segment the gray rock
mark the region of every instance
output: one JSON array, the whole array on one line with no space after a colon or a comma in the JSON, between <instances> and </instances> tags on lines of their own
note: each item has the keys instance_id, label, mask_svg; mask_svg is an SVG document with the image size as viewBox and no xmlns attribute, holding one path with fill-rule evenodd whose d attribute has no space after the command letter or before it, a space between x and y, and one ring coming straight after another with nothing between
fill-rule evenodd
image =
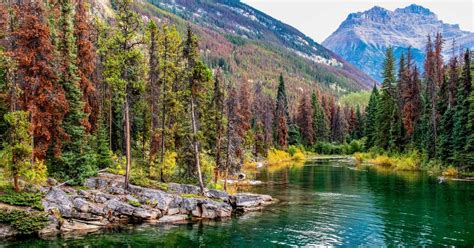
<instances>
[{"instance_id":1,"label":"gray rock","mask_svg":"<svg viewBox=\"0 0 474 248\"><path fill-rule=\"evenodd\" d=\"M115 196L109 194L103 193L99 193L95 195L94 200L95 202L100 203L104 203L109 200L115 198Z\"/></svg>"},{"instance_id":2,"label":"gray rock","mask_svg":"<svg viewBox=\"0 0 474 248\"><path fill-rule=\"evenodd\" d=\"M181 184L173 183L169 183L168 188L170 192L173 192L179 194L200 194L200 190L199 187L193 185Z\"/></svg>"},{"instance_id":3,"label":"gray rock","mask_svg":"<svg viewBox=\"0 0 474 248\"><path fill-rule=\"evenodd\" d=\"M19 233L16 230L9 225L7 225L0 223L0 239L3 240L17 235Z\"/></svg>"},{"instance_id":4,"label":"gray rock","mask_svg":"<svg viewBox=\"0 0 474 248\"><path fill-rule=\"evenodd\" d=\"M258 209L270 202L272 201L272 197L267 195L263 195L248 193L238 193L234 195L231 195L229 198L231 203L233 207L239 210L249 211L252 210Z\"/></svg>"},{"instance_id":5,"label":"gray rock","mask_svg":"<svg viewBox=\"0 0 474 248\"><path fill-rule=\"evenodd\" d=\"M136 218L145 220L152 219L156 219L157 217L158 216L156 212L147 210L143 208L136 208L134 211L132 216Z\"/></svg>"},{"instance_id":6,"label":"gray rock","mask_svg":"<svg viewBox=\"0 0 474 248\"><path fill-rule=\"evenodd\" d=\"M166 212L173 201L175 200L172 194L167 193L159 190L143 188L142 187L141 194L136 194L146 200L148 200L151 202L156 203L155 208L156 208L164 212Z\"/></svg>"},{"instance_id":7,"label":"gray rock","mask_svg":"<svg viewBox=\"0 0 474 248\"><path fill-rule=\"evenodd\" d=\"M73 205L73 204L70 198L65 192L58 188L51 188L48 193L44 197L42 202L45 209L46 210L50 210L54 208L57 208L60 212L61 216L66 218L70 218L72 213Z\"/></svg>"},{"instance_id":8,"label":"gray rock","mask_svg":"<svg viewBox=\"0 0 474 248\"><path fill-rule=\"evenodd\" d=\"M218 190L211 189L206 192L206 196L213 199L220 199L226 201L228 200L229 196L229 194L227 192Z\"/></svg>"},{"instance_id":9,"label":"gray rock","mask_svg":"<svg viewBox=\"0 0 474 248\"><path fill-rule=\"evenodd\" d=\"M180 213L180 209L178 208L169 208L167 213L165 214L170 215L175 215L179 213Z\"/></svg>"},{"instance_id":10,"label":"gray rock","mask_svg":"<svg viewBox=\"0 0 474 248\"><path fill-rule=\"evenodd\" d=\"M189 213L192 211L197 209L198 203L200 203L200 201L198 199L194 198L183 198L183 200L181 204L181 213Z\"/></svg>"},{"instance_id":11,"label":"gray rock","mask_svg":"<svg viewBox=\"0 0 474 248\"><path fill-rule=\"evenodd\" d=\"M89 212L90 205L87 201L82 198L75 198L73 201L74 208L80 212L86 213Z\"/></svg>"},{"instance_id":12,"label":"gray rock","mask_svg":"<svg viewBox=\"0 0 474 248\"><path fill-rule=\"evenodd\" d=\"M117 187L111 186L108 191L109 193L117 195L121 194L125 194L125 192L124 188L120 187Z\"/></svg>"},{"instance_id":13,"label":"gray rock","mask_svg":"<svg viewBox=\"0 0 474 248\"><path fill-rule=\"evenodd\" d=\"M103 217L101 216L90 213L81 212L73 211L72 214L72 218L75 219L89 221L99 221L103 220Z\"/></svg>"},{"instance_id":14,"label":"gray rock","mask_svg":"<svg viewBox=\"0 0 474 248\"><path fill-rule=\"evenodd\" d=\"M65 233L71 232L80 233L85 233L94 232L100 229L102 227L99 225L94 225L77 221L67 221L62 225L61 226L61 231Z\"/></svg>"},{"instance_id":15,"label":"gray rock","mask_svg":"<svg viewBox=\"0 0 474 248\"><path fill-rule=\"evenodd\" d=\"M187 222L189 220L188 215L176 215L168 216L168 215L163 217L158 220L158 223L180 223Z\"/></svg>"},{"instance_id":16,"label":"gray rock","mask_svg":"<svg viewBox=\"0 0 474 248\"><path fill-rule=\"evenodd\" d=\"M213 201L206 201L201 205L202 213L201 217L204 218L208 219L225 218L230 217L232 212L232 207L227 203L220 203Z\"/></svg>"},{"instance_id":17,"label":"gray rock","mask_svg":"<svg viewBox=\"0 0 474 248\"><path fill-rule=\"evenodd\" d=\"M119 215L132 216L136 208L128 204L122 202L116 199L112 199L108 201L104 204L106 205L105 210L107 212L111 211L112 212L116 214L114 215Z\"/></svg>"}]
</instances>

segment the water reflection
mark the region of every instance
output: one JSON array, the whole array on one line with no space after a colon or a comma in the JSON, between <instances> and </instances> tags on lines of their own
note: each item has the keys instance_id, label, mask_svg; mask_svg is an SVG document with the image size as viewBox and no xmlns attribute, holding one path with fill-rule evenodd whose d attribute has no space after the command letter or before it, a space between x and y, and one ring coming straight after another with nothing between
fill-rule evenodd
<instances>
[{"instance_id":1,"label":"water reflection","mask_svg":"<svg viewBox=\"0 0 474 248\"><path fill-rule=\"evenodd\" d=\"M272 205L262 212L251 213L220 222L198 222L184 225L144 226L129 228L98 234L89 235L82 239L58 239L51 241L32 240L7 243L12 246L27 247L81 246L98 247L244 247L306 246L320 245L353 247L358 246L420 246L424 245L437 246L443 245L472 246L474 242L474 214L470 214L474 208L474 184L466 182L450 182L442 184L422 173L410 172L396 172L366 168L351 168L339 163L312 163L304 166L300 165L260 171L255 175L257 180L272 182L264 185L253 187L253 191L270 194L281 200L278 204Z\"/></svg>"}]
</instances>

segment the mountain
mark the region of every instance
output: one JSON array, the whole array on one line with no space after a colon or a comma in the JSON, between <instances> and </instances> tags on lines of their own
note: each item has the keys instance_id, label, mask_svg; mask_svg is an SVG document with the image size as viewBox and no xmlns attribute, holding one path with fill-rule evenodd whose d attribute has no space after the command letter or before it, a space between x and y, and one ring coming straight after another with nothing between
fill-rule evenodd
<instances>
[{"instance_id":1,"label":"mountain","mask_svg":"<svg viewBox=\"0 0 474 248\"><path fill-rule=\"evenodd\" d=\"M340 25L338 29L325 40L322 45L332 50L346 60L370 75L380 82L385 49L391 45L394 49L395 56L398 60L402 52L406 51L408 47L412 46L412 52L415 60L419 68L422 68L424 56L424 49L428 35L432 35L437 32L441 32L445 41L444 46L444 58L447 59L453 54L452 44L454 38L456 43L455 48L474 48L474 33L461 30L458 24L447 24L438 19L437 15L428 9L418 5L413 4L404 8L399 8L392 11L376 6L366 11L349 14L346 20Z\"/></svg>"},{"instance_id":2,"label":"mountain","mask_svg":"<svg viewBox=\"0 0 474 248\"><path fill-rule=\"evenodd\" d=\"M158 23L174 24L183 35L188 22L199 37L201 53L206 63L214 67L218 64L224 68L229 81L238 83L245 77L252 82L262 82L268 93L272 94L276 91L278 76L283 73L289 93L289 98L297 98L301 95L301 91L309 92L319 88L326 92L339 95L345 93L369 88L374 83L373 79L334 53L314 41L296 29L238 1L226 0L135 0L135 10L142 15L144 19L156 19ZM96 0L95 7L96 14L100 15L106 18L113 10L110 0Z\"/></svg>"}]
</instances>

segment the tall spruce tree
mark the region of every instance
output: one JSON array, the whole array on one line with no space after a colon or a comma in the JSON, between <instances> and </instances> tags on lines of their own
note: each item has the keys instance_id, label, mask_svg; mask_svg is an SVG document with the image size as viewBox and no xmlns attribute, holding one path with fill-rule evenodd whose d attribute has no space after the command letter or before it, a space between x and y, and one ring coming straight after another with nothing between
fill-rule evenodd
<instances>
[{"instance_id":1,"label":"tall spruce tree","mask_svg":"<svg viewBox=\"0 0 474 248\"><path fill-rule=\"evenodd\" d=\"M87 116L84 112L84 105L82 92L79 83L81 79L78 75L76 52L77 48L74 33L74 27L73 23L74 11L72 3L68 0L59 0L59 7L60 10L58 43L60 72L59 81L65 91L65 95L69 105L69 110L64 118L63 127L67 135L67 139L63 143L62 155L59 159L55 160L50 163L49 172L57 177L69 180L74 183L80 183L87 177L92 175L95 171L95 157L88 144L85 123L89 126Z\"/></svg>"},{"instance_id":2,"label":"tall spruce tree","mask_svg":"<svg viewBox=\"0 0 474 248\"><path fill-rule=\"evenodd\" d=\"M376 138L377 122L377 111L379 104L379 98L380 98L377 86L375 85L374 84L369 100L368 105L366 109L366 115L364 135L367 136L367 140L366 144L368 148L374 147Z\"/></svg>"},{"instance_id":3,"label":"tall spruce tree","mask_svg":"<svg viewBox=\"0 0 474 248\"><path fill-rule=\"evenodd\" d=\"M456 104L454 118L454 126L452 138L453 146L453 161L456 165L461 166L465 166L467 161L467 154L465 149L467 142L467 137L470 135L467 128L469 123L468 114L469 116L469 109L470 105L469 98L473 90L472 81L472 77L470 68L471 64L470 59L470 53L468 49L464 54L464 61L460 83L458 84L456 98Z\"/></svg>"},{"instance_id":4,"label":"tall spruce tree","mask_svg":"<svg viewBox=\"0 0 474 248\"><path fill-rule=\"evenodd\" d=\"M275 115L275 143L281 148L286 149L288 144L288 139L290 123L289 117L288 102L286 94L285 83L281 73L279 79L279 84L277 93Z\"/></svg>"},{"instance_id":5,"label":"tall spruce tree","mask_svg":"<svg viewBox=\"0 0 474 248\"><path fill-rule=\"evenodd\" d=\"M327 119L325 115L325 113L320 104L318 95L314 92L313 91L311 98L311 102L313 110L313 125L314 125L313 129L315 133L314 135L314 139L316 142L325 141L327 140L328 132L328 126Z\"/></svg>"},{"instance_id":6,"label":"tall spruce tree","mask_svg":"<svg viewBox=\"0 0 474 248\"><path fill-rule=\"evenodd\" d=\"M391 123L393 112L396 107L396 103L394 97L395 71L394 64L393 48L388 48L386 51L386 55L384 63L383 80L380 97L377 110L376 117L376 134L375 145L383 149L387 149L389 144L390 138Z\"/></svg>"},{"instance_id":7,"label":"tall spruce tree","mask_svg":"<svg viewBox=\"0 0 474 248\"><path fill-rule=\"evenodd\" d=\"M471 171L474 166L474 90L472 90L469 99L468 98L469 104L468 118L467 131L468 137L464 149L465 155L466 153L465 164L471 169ZM471 73L471 85L474 85L473 79L474 69L474 60L470 59L471 61L470 69ZM472 53L471 51L471 55L472 57ZM464 69L466 69L465 66ZM464 74L466 73L465 71Z\"/></svg>"}]
</instances>

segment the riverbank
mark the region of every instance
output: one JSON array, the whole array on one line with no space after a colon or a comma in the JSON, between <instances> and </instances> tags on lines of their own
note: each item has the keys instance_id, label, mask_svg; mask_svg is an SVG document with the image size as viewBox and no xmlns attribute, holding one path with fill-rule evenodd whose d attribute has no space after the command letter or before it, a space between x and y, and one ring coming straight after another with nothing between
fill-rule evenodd
<instances>
[{"instance_id":1,"label":"riverbank","mask_svg":"<svg viewBox=\"0 0 474 248\"><path fill-rule=\"evenodd\" d=\"M228 218L235 213L261 210L275 201L271 196L251 193L238 193L231 195L221 190L206 189L204 196L199 195L199 188L192 185L169 183L167 191L130 185L129 189L125 190L123 176L101 172L97 177L90 178L86 180L83 187L71 187L63 185L53 185L40 189L43 196L41 200L41 206L37 208L27 207L18 207L6 204L0 204L0 238L5 239L28 233L42 238L46 238L63 234L80 234L93 232L103 229L121 225L145 223L157 224L181 222L198 219L220 220ZM30 221L34 226L22 227L21 216L36 216L37 215L42 217ZM13 218L19 216L18 220Z\"/></svg>"},{"instance_id":2,"label":"riverbank","mask_svg":"<svg viewBox=\"0 0 474 248\"><path fill-rule=\"evenodd\" d=\"M356 153L352 156L357 165L373 165L381 168L390 169L396 171L426 171L429 175L438 177L442 180L449 179L457 180L474 181L474 178L472 173L462 171L453 166L446 166L437 161L423 162L420 153L413 151L409 153L389 156L389 155L369 153Z\"/></svg>"}]
</instances>

